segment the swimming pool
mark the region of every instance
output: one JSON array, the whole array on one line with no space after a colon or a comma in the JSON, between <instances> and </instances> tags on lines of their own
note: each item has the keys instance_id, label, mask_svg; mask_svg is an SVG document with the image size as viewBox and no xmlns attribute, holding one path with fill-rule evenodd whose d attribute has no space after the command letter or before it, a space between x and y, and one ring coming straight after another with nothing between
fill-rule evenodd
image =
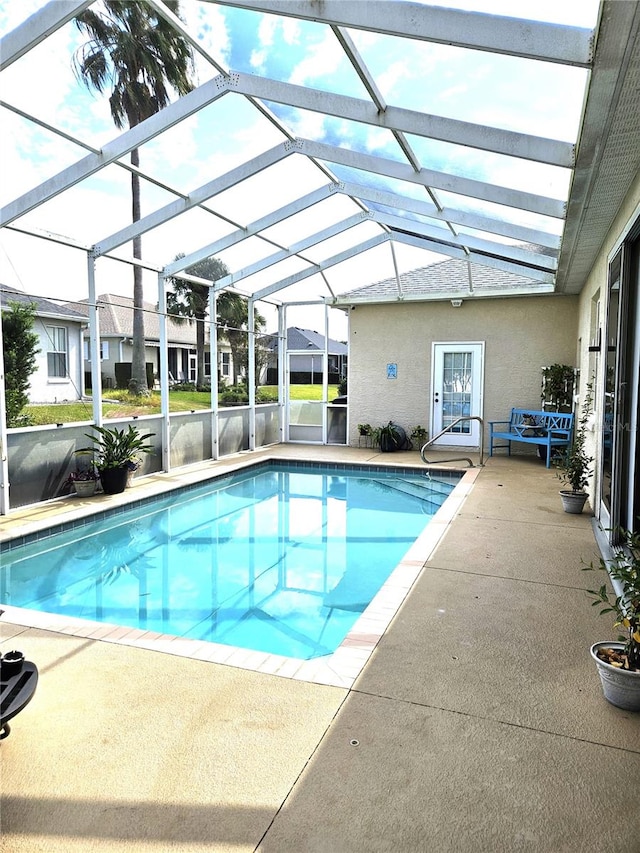
<instances>
[{"instance_id":1,"label":"swimming pool","mask_svg":"<svg viewBox=\"0 0 640 853\"><path fill-rule=\"evenodd\" d=\"M3 551L0 598L3 604L137 630L304 660L331 655L343 641L369 603L457 483L461 475L443 472L426 477L424 469L406 469L271 463L261 465L110 514Z\"/></svg>"}]
</instances>

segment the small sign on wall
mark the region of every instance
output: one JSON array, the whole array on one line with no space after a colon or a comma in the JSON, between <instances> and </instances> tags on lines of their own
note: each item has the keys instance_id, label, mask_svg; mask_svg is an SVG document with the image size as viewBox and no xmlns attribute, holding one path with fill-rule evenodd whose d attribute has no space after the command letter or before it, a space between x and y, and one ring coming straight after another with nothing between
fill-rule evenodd
<instances>
[{"instance_id":1,"label":"small sign on wall","mask_svg":"<svg viewBox=\"0 0 640 853\"><path fill-rule=\"evenodd\" d=\"M397 379L397 363L387 363L387 379Z\"/></svg>"}]
</instances>

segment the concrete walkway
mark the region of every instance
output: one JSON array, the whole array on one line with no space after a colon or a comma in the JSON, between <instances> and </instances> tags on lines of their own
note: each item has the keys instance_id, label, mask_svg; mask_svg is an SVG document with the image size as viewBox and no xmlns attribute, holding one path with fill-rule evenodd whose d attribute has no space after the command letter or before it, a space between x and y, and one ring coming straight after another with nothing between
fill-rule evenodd
<instances>
[{"instance_id":1,"label":"concrete walkway","mask_svg":"<svg viewBox=\"0 0 640 853\"><path fill-rule=\"evenodd\" d=\"M588 515L570 516L561 511L556 476L533 458L491 458L352 690L303 682L217 664L0 622L2 649L18 647L39 665L41 679L34 701L15 719L11 736L1 743L3 853L33 853L259 851L267 853L453 853L529 851L533 853L640 853L640 716L613 708L604 699L587 650L592 642L614 636L611 624L592 609L583 589L601 578L580 572L580 565L598 556Z\"/></svg>"}]
</instances>

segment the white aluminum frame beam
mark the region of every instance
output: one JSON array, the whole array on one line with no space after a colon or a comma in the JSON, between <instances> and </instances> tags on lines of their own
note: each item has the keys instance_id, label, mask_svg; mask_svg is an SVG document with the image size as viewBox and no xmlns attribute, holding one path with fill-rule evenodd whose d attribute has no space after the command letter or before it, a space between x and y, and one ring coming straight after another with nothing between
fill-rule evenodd
<instances>
[{"instance_id":1,"label":"white aluminum frame beam","mask_svg":"<svg viewBox=\"0 0 640 853\"><path fill-rule=\"evenodd\" d=\"M504 236L522 242L540 245L553 249L559 249L561 239L559 235L472 213L461 211L451 208L435 209L431 203L418 200L386 191L378 190L351 182L346 181L338 183L338 191L348 196L356 196L361 200L414 213L448 223L452 223L477 230Z\"/></svg>"},{"instance_id":2,"label":"white aluminum frame beam","mask_svg":"<svg viewBox=\"0 0 640 853\"><path fill-rule=\"evenodd\" d=\"M252 236L260 236L259 232L272 226L326 199L338 191L338 184L331 183L302 197L291 203L282 207L236 231L221 238L169 264L165 268L166 275L172 275L200 261L210 257Z\"/></svg>"},{"instance_id":3,"label":"white aluminum frame beam","mask_svg":"<svg viewBox=\"0 0 640 853\"><path fill-rule=\"evenodd\" d=\"M191 192L187 197L175 200L95 244L96 255L106 254L122 244L129 242L135 237L161 225L189 210L200 205L204 201L232 187L294 153L289 142L283 142L238 167Z\"/></svg>"},{"instance_id":4,"label":"white aluminum frame beam","mask_svg":"<svg viewBox=\"0 0 640 853\"><path fill-rule=\"evenodd\" d=\"M509 259L519 263L540 267L554 272L557 265L557 258L512 246L496 243L480 238L464 234L456 237L446 230L432 226L407 218L381 212L372 212L370 219L395 231L406 231L435 240L456 245L464 249L473 249Z\"/></svg>"},{"instance_id":5,"label":"white aluminum frame beam","mask_svg":"<svg viewBox=\"0 0 640 853\"><path fill-rule=\"evenodd\" d=\"M126 131L104 146L99 154L90 154L7 205L0 212L0 227L8 224L114 162L159 134L212 103L228 92L225 75L219 75L166 107L131 129Z\"/></svg>"},{"instance_id":6,"label":"white aluminum frame beam","mask_svg":"<svg viewBox=\"0 0 640 853\"><path fill-rule=\"evenodd\" d=\"M410 166L390 160L304 139L298 139L299 153L355 169L429 187L433 187L452 193L462 195L559 219L564 217L565 203L561 200L537 195L474 180L422 168L418 173Z\"/></svg>"},{"instance_id":7,"label":"white aluminum frame beam","mask_svg":"<svg viewBox=\"0 0 640 853\"><path fill-rule=\"evenodd\" d=\"M315 274L319 274L326 269L343 262L354 256L367 251L388 241L391 237L387 231L378 236L336 255L324 260L320 263L314 264L308 268L278 281L252 294L255 301L260 300L276 292L299 282ZM216 292L222 289L217 281L214 287Z\"/></svg>"},{"instance_id":8,"label":"white aluminum frame beam","mask_svg":"<svg viewBox=\"0 0 640 853\"><path fill-rule=\"evenodd\" d=\"M325 24L358 29L470 49L479 50L580 67L588 67L592 59L593 41L591 30L528 20L452 9L445 9L414 2L399 2L395 0L378 0L368 3L361 0L253 0L205 0L216 4L314 21Z\"/></svg>"},{"instance_id":9,"label":"white aluminum frame beam","mask_svg":"<svg viewBox=\"0 0 640 853\"><path fill-rule=\"evenodd\" d=\"M78 15L92 4L93 0L51 0L44 7L32 15L0 40L0 70L4 70L54 32Z\"/></svg>"},{"instance_id":10,"label":"white aluminum frame beam","mask_svg":"<svg viewBox=\"0 0 640 853\"><path fill-rule=\"evenodd\" d=\"M571 143L428 114L408 109L385 105L383 109L369 101L234 71L229 71L229 90L252 97L385 129L450 143L565 168L572 168L575 156L575 148Z\"/></svg>"},{"instance_id":11,"label":"white aluminum frame beam","mask_svg":"<svg viewBox=\"0 0 640 853\"><path fill-rule=\"evenodd\" d=\"M237 271L217 280L217 284L221 287L230 286L267 268L297 255L304 250L344 232L371 219L371 213L362 211L346 219L336 223L297 242L289 247L264 258L245 268Z\"/></svg>"}]
</instances>

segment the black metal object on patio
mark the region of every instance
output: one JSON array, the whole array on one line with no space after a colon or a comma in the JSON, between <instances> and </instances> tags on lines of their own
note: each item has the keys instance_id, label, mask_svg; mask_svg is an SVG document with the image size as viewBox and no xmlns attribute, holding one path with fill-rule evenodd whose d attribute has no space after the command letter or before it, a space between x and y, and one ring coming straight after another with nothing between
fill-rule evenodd
<instances>
[{"instance_id":1,"label":"black metal object on patio","mask_svg":"<svg viewBox=\"0 0 640 853\"><path fill-rule=\"evenodd\" d=\"M10 732L8 721L17 715L31 700L35 692L38 680L38 670L35 664L29 661L24 661L18 670L13 672L0 661L0 740L6 738Z\"/></svg>"}]
</instances>

